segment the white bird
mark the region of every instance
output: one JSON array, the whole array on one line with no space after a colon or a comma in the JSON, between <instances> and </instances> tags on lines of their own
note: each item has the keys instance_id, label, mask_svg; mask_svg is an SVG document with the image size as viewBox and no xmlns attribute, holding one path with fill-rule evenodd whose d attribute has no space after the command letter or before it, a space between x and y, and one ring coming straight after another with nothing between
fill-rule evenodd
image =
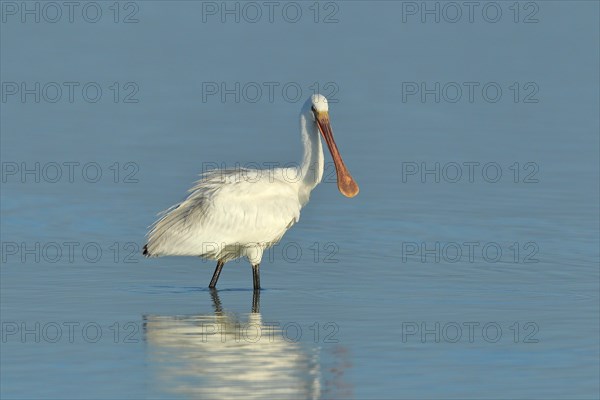
<instances>
[{"instance_id":1,"label":"white bird","mask_svg":"<svg viewBox=\"0 0 600 400\"><path fill-rule=\"evenodd\" d=\"M309 201L310 193L321 181L324 168L324 159L319 132L323 136L328 146L336 168L338 189L344 196L353 197L359 193L358 186L348 171L337 148L330 125L327 98L316 93L306 101L300 113L300 130L304 151L300 166L262 170L239 169L231 170L216 170L203 174L186 199L163 212L161 218L152 226L148 235L148 242L144 247L144 255L150 257L171 255L180 256L196 256L216 260L217 264L209 288L215 288L224 263L240 257L246 257L252 266L254 291L260 289L259 267L264 250L277 243L289 228L299 220L301 208Z\"/></svg>"}]
</instances>

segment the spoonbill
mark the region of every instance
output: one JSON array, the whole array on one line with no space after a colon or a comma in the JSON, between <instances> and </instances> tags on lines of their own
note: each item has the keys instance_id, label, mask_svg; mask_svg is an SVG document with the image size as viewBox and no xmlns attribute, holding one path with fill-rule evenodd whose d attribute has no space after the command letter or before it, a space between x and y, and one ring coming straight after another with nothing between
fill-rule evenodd
<instances>
[{"instance_id":1,"label":"spoonbill","mask_svg":"<svg viewBox=\"0 0 600 400\"><path fill-rule=\"evenodd\" d=\"M149 257L166 256L197 256L218 261L209 286L215 288L224 264L231 260L246 256L252 267L254 290L260 290L260 280L259 267L264 250L277 243L291 226L299 221L300 211L308 202L312 190L321 182L324 168L324 157L319 133L324 137L335 164L338 190L346 197L355 197L360 190L346 167L335 142L330 124L327 99L319 94L314 94L304 103L300 115L300 132L304 150L302 160L298 166L265 170L235 169L214 170L201 175L201 179L190 190L186 199L164 211L150 229L143 254Z\"/></svg>"}]
</instances>

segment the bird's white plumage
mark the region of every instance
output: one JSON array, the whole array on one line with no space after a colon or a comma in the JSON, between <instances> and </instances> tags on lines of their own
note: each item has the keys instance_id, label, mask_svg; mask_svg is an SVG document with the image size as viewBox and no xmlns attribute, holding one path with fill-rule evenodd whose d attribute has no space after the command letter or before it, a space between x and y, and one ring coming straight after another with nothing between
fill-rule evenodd
<instances>
[{"instance_id":1,"label":"bird's white plumage","mask_svg":"<svg viewBox=\"0 0 600 400\"><path fill-rule=\"evenodd\" d=\"M316 94L312 95L310 100L317 111L322 112L327 112L328 110L328 102L325 96L319 94Z\"/></svg>"},{"instance_id":2,"label":"bird's white plumage","mask_svg":"<svg viewBox=\"0 0 600 400\"><path fill-rule=\"evenodd\" d=\"M283 169L261 170L237 169L239 170L218 170L205 174L190 191L190 195L182 202L166 211L162 218L154 225L149 235L148 252L154 256L166 255L199 256L212 259L227 261L243 256L248 257L251 263L259 263L264 249L277 242L290 227L299 220L301 207L298 197L298 191L287 177L293 177L294 171L287 172Z\"/></svg>"},{"instance_id":3,"label":"bird's white plumage","mask_svg":"<svg viewBox=\"0 0 600 400\"><path fill-rule=\"evenodd\" d=\"M324 161L318 127L312 109L322 112L328 110L327 99L321 95L312 95L303 106L300 116L301 135L305 153L299 167L258 170L239 169L233 170L217 170L203 175L185 200L165 211L162 216L151 228L144 254L150 256L177 255L186 256L199 256L224 262L240 257L245 257L254 265L259 264L264 250L279 241L286 231L299 220L301 208L307 203L312 189L322 180Z\"/></svg>"}]
</instances>

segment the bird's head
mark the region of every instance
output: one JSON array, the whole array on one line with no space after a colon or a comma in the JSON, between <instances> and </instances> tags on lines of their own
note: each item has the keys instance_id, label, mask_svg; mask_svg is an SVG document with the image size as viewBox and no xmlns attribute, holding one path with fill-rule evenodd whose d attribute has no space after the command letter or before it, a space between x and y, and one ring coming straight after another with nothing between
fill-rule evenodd
<instances>
[{"instance_id":1,"label":"bird's head","mask_svg":"<svg viewBox=\"0 0 600 400\"><path fill-rule=\"evenodd\" d=\"M340 154L334 139L329 117L329 111L328 102L325 96L318 94L313 94L306 102L303 108L303 112L310 114L327 144L335 165L337 176L337 183L339 191L346 197L354 197L359 193L359 188L346 167Z\"/></svg>"}]
</instances>

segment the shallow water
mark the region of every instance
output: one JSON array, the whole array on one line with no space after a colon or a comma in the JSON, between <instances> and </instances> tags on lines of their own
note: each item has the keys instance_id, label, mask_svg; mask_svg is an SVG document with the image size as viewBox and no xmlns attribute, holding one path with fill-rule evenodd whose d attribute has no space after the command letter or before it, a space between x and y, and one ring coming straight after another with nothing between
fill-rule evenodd
<instances>
[{"instance_id":1,"label":"shallow water","mask_svg":"<svg viewBox=\"0 0 600 400\"><path fill-rule=\"evenodd\" d=\"M274 22L221 19L206 8L218 3L152 1L121 8L117 24L109 3L100 3L104 15L99 22L22 23L9 13L1 24L2 82L32 83L97 82L104 94L95 104L75 90L73 102L64 97L52 104L52 85L36 104L34 95L7 95L1 104L2 222L0 391L2 398L542 398L597 398L599 394L599 230L598 2L522 2L517 24L511 2L501 2L502 18L492 24L475 12L474 22L421 19L412 2L352 2L323 4L316 24L311 3L297 3L304 13L297 24L276 16ZM361 188L358 198L344 199L337 191L329 164L324 181L314 192L297 225L263 258L261 298L253 297L250 266L243 261L226 264L216 293L206 289L215 265L195 258L144 259L140 254L146 231L158 212L181 199L202 168L298 161L297 112L315 84L339 102L331 104L332 125L343 157ZM272 102L265 93L253 103L252 82L264 88L268 82L302 88L302 101L276 90ZM503 95L494 103L477 91L470 103L464 82L499 85ZM207 94L211 83L241 84L240 99ZM423 81L430 89L440 82L439 99L406 92ZM453 103L454 82L464 90L462 98ZM121 23L131 12L138 23ZM40 172L20 175L38 163ZM322 23L332 12L338 23ZM539 19L537 23L522 23L526 16ZM63 173L55 180L55 162Z\"/></svg>"}]
</instances>

